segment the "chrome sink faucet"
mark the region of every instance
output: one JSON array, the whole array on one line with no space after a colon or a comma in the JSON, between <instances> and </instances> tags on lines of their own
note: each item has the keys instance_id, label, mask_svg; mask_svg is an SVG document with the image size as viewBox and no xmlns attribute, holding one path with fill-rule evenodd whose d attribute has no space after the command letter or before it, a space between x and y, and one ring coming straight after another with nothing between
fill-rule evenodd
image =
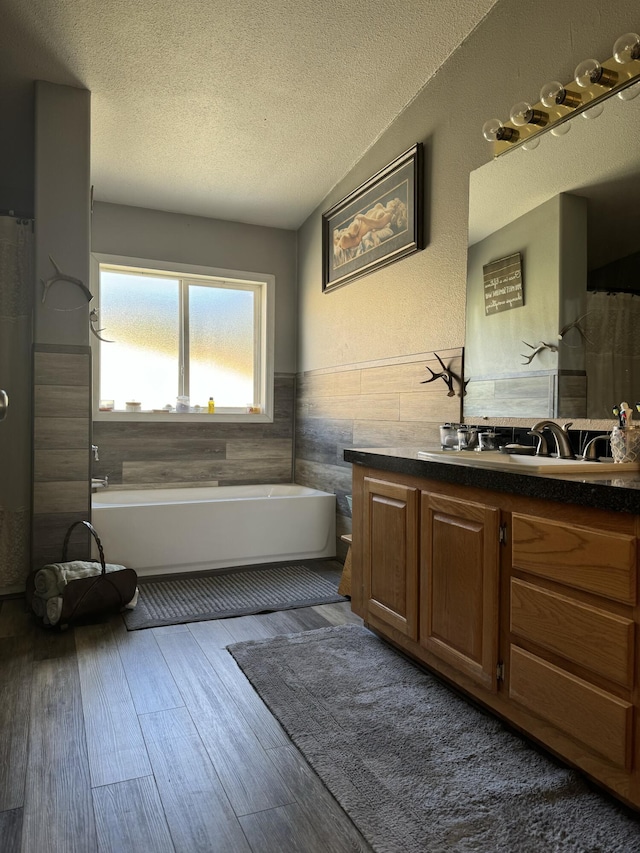
<instances>
[{"instance_id":1,"label":"chrome sink faucet","mask_svg":"<svg viewBox=\"0 0 640 853\"><path fill-rule=\"evenodd\" d=\"M599 458L596 447L598 442L604 440L610 443L610 435L607 433L601 435L597 435L586 443L582 452L583 461L591 461L598 462Z\"/></svg>"},{"instance_id":2,"label":"chrome sink faucet","mask_svg":"<svg viewBox=\"0 0 640 853\"><path fill-rule=\"evenodd\" d=\"M531 434L537 435L540 439L536 455L549 455L546 449L546 442L544 438L545 429L551 432L555 440L557 455L559 459L574 459L576 458L571 445L568 429L572 424L571 422L561 426L555 422L550 420L544 420L535 424L531 429Z\"/></svg>"}]
</instances>

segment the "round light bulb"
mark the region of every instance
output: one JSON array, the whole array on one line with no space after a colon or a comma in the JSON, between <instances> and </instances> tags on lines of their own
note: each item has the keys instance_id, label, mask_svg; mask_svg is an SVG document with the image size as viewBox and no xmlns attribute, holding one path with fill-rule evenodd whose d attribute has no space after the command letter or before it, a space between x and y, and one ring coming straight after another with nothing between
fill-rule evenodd
<instances>
[{"instance_id":1,"label":"round light bulb","mask_svg":"<svg viewBox=\"0 0 640 853\"><path fill-rule=\"evenodd\" d=\"M483 135L486 140L490 142L495 142L498 138L498 134L503 126L499 119L495 118L496 119L491 119L484 123L482 130Z\"/></svg>"},{"instance_id":2,"label":"round light bulb","mask_svg":"<svg viewBox=\"0 0 640 853\"><path fill-rule=\"evenodd\" d=\"M489 120L483 125L482 132L485 139L490 142L501 141L515 142L518 138L518 132L511 128L505 127L499 119L495 118Z\"/></svg>"},{"instance_id":3,"label":"round light bulb","mask_svg":"<svg viewBox=\"0 0 640 853\"><path fill-rule=\"evenodd\" d=\"M613 58L620 64L626 64L634 60L640 59L640 36L636 33L626 33L618 38L615 43L613 49Z\"/></svg>"},{"instance_id":4,"label":"round light bulb","mask_svg":"<svg viewBox=\"0 0 640 853\"><path fill-rule=\"evenodd\" d=\"M513 124L518 127L524 126L530 122L533 115L533 111L532 107L528 102L522 101L513 106L510 112L510 119Z\"/></svg>"},{"instance_id":5,"label":"round light bulb","mask_svg":"<svg viewBox=\"0 0 640 853\"><path fill-rule=\"evenodd\" d=\"M543 86L540 92L540 100L542 104L548 108L552 108L563 103L565 97L566 91L563 86L559 81L551 81Z\"/></svg>"},{"instance_id":6,"label":"round light bulb","mask_svg":"<svg viewBox=\"0 0 640 853\"><path fill-rule=\"evenodd\" d=\"M602 74L602 67L596 59L587 59L579 64L576 68L574 74L575 81L581 88L586 88L595 83L598 83Z\"/></svg>"},{"instance_id":7,"label":"round light bulb","mask_svg":"<svg viewBox=\"0 0 640 853\"><path fill-rule=\"evenodd\" d=\"M517 127L528 125L544 126L547 124L549 117L548 113L535 109L527 102L523 101L514 105L510 112L510 121Z\"/></svg>"},{"instance_id":8,"label":"round light bulb","mask_svg":"<svg viewBox=\"0 0 640 853\"><path fill-rule=\"evenodd\" d=\"M581 113L582 117L586 119L595 119L599 117L603 113L604 109L604 105L601 103L597 103L585 111Z\"/></svg>"},{"instance_id":9,"label":"round light bulb","mask_svg":"<svg viewBox=\"0 0 640 853\"><path fill-rule=\"evenodd\" d=\"M540 100L543 105L548 108L553 109L560 105L569 108L574 108L580 105L582 101L580 93L568 90L558 81L551 81L543 86L540 92Z\"/></svg>"},{"instance_id":10,"label":"round light bulb","mask_svg":"<svg viewBox=\"0 0 640 853\"><path fill-rule=\"evenodd\" d=\"M571 121L565 121L553 127L550 131L551 134L556 137L560 137L566 135L570 131L571 127Z\"/></svg>"},{"instance_id":11,"label":"round light bulb","mask_svg":"<svg viewBox=\"0 0 640 853\"><path fill-rule=\"evenodd\" d=\"M638 81L617 93L618 94L618 98L624 101L629 101L637 97L640 93L640 81Z\"/></svg>"},{"instance_id":12,"label":"round light bulb","mask_svg":"<svg viewBox=\"0 0 640 853\"><path fill-rule=\"evenodd\" d=\"M577 85L583 88L587 88L595 84L608 88L615 86L618 80L618 76L617 72L603 68L597 60L593 59L587 59L579 64L576 68L574 74L574 78Z\"/></svg>"}]
</instances>

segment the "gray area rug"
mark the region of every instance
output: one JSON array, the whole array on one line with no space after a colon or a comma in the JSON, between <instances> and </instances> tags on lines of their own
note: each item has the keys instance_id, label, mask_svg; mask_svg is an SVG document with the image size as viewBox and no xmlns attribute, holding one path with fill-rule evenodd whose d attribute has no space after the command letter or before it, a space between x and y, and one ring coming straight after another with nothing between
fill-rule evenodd
<instances>
[{"instance_id":1,"label":"gray area rug","mask_svg":"<svg viewBox=\"0 0 640 853\"><path fill-rule=\"evenodd\" d=\"M640 850L640 821L607 797L591 790L579 774L555 762L397 653L362 626L347 625L228 646L231 654L305 757L375 850L386 853L479 853L629 853Z\"/></svg>"},{"instance_id":2,"label":"gray area rug","mask_svg":"<svg viewBox=\"0 0 640 853\"><path fill-rule=\"evenodd\" d=\"M137 608L122 613L128 631L175 624L224 618L338 602L347 600L337 592L339 574L334 580L300 563L286 566L264 566L188 578L140 583ZM340 563L332 562L323 564L340 570Z\"/></svg>"}]
</instances>

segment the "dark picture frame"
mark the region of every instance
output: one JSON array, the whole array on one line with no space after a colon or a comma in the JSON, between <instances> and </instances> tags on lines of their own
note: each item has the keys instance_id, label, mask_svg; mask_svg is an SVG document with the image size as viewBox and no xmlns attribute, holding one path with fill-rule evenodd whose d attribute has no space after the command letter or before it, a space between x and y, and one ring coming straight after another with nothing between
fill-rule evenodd
<instances>
[{"instance_id":1,"label":"dark picture frame","mask_svg":"<svg viewBox=\"0 0 640 853\"><path fill-rule=\"evenodd\" d=\"M424 248L423 229L423 158L422 143L417 143L378 172L322 215L322 290L328 292Z\"/></svg>"}]
</instances>

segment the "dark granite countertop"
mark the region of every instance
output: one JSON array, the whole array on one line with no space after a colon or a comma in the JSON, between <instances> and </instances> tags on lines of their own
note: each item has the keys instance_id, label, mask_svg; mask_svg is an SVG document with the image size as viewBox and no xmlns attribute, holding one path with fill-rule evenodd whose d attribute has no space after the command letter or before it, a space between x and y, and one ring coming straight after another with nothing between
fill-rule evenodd
<instances>
[{"instance_id":1,"label":"dark granite countertop","mask_svg":"<svg viewBox=\"0 0 640 853\"><path fill-rule=\"evenodd\" d=\"M558 501L613 511L640 514L640 471L624 472L624 464L620 465L621 472L597 474L598 463L593 463L593 473L569 474L556 474L528 473L494 470L480 467L474 462L465 464L463 453L459 455L456 461L434 461L418 458L418 451L439 449L436 447L402 447L398 448L345 448L344 461L381 470L423 477L449 483L472 486L524 496Z\"/></svg>"}]
</instances>

